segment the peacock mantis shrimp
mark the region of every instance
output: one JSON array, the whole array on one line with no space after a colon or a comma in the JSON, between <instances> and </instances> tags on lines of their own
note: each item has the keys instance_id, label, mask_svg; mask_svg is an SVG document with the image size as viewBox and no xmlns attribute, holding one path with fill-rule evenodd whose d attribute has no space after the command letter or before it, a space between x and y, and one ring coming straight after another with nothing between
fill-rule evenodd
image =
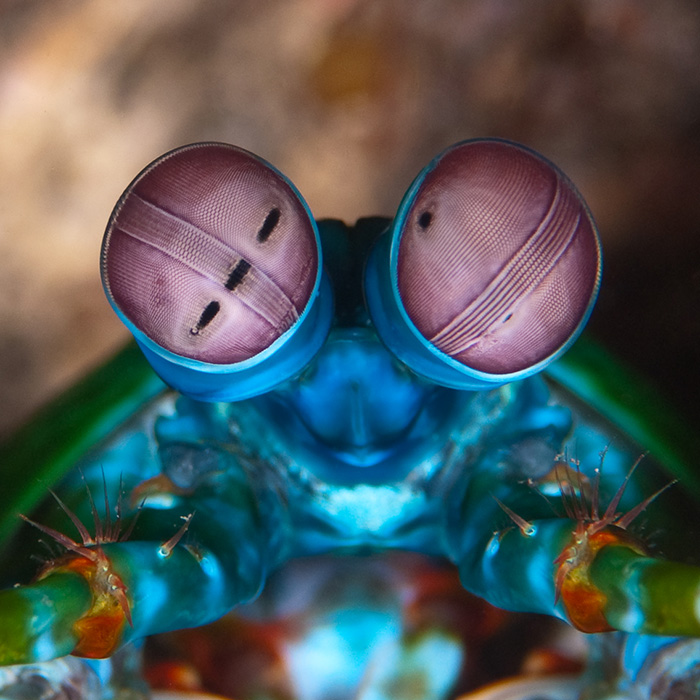
<instances>
[{"instance_id":1,"label":"peacock mantis shrimp","mask_svg":"<svg viewBox=\"0 0 700 700\"><path fill-rule=\"evenodd\" d=\"M695 532L700 483L685 459L684 441L644 411L642 389L585 337L573 347L591 312L601 279L601 249L592 215L574 186L553 164L519 144L489 139L460 142L437 156L413 181L393 220L368 217L351 226L330 219L316 222L299 192L279 171L250 152L222 143L191 144L162 156L137 176L116 205L105 234L100 265L107 298L136 341L4 447L0 535L5 543L0 618L3 697L141 697L132 652L146 636L206 625L257 596L276 570L333 553L359 571L379 552L413 552L451 563L466 590L500 609L558 617L590 637L587 667L582 675L477 692L473 698L698 697L700 683L700 561L677 531ZM437 682L404 694L379 683L342 695L309 694L303 697L454 698L454 686L438 680L451 668L443 648L426 671ZM38 573L30 555L40 538L50 545ZM637 469L642 448L652 452ZM413 570L399 557L398 570Z\"/></svg>"}]
</instances>

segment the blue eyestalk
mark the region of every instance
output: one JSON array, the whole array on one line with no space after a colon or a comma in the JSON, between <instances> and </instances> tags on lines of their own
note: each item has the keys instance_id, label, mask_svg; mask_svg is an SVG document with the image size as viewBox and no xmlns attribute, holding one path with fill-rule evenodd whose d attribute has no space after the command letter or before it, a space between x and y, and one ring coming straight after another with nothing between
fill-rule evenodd
<instances>
[{"instance_id":1,"label":"blue eyestalk","mask_svg":"<svg viewBox=\"0 0 700 700\"><path fill-rule=\"evenodd\" d=\"M302 196L283 175L259 157L229 144L199 143L177 149L152 162L129 186L114 209L103 242L101 261L102 278L108 300L132 334L156 372L172 387L195 399L206 401L235 401L264 393L300 372L324 343L333 315L331 286L323 273L318 228Z\"/></svg>"},{"instance_id":2,"label":"blue eyestalk","mask_svg":"<svg viewBox=\"0 0 700 700\"><path fill-rule=\"evenodd\" d=\"M406 193L391 228L378 241L368 261L365 280L367 302L375 327L388 348L416 373L442 385L456 389L479 390L497 386L538 373L569 348L584 327L597 297L601 274L601 251L595 225L586 205L575 187L557 168L533 151L511 142L491 139L460 142L443 152L420 173Z\"/></svg>"}]
</instances>

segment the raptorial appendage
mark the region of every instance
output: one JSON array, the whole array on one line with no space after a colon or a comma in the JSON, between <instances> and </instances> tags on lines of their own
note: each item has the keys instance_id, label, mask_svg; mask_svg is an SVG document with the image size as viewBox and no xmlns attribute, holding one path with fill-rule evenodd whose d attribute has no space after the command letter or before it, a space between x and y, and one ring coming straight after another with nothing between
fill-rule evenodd
<instances>
[{"instance_id":1,"label":"raptorial appendage","mask_svg":"<svg viewBox=\"0 0 700 700\"><path fill-rule=\"evenodd\" d=\"M619 513L620 503L641 457L624 476L617 468L621 484L610 500L604 512L600 512L600 481L604 453L591 478L584 476L577 460L557 460L553 470L560 494L543 499L536 482L505 485L491 468L478 473L463 498L460 508L472 516L466 519L462 545L468 541L471 545L460 554L459 564L465 586L495 604L513 610L540 612L564 618L581 631L591 633L615 630L669 636L700 635L699 598L700 566L672 561L655 555L642 537L631 530L630 526L673 482L668 483L626 511ZM480 536L471 517L480 517ZM503 528L504 516L511 524ZM531 494L539 491L535 501Z\"/></svg>"},{"instance_id":2,"label":"raptorial appendage","mask_svg":"<svg viewBox=\"0 0 700 700\"><path fill-rule=\"evenodd\" d=\"M232 467L222 481L237 486L212 502L212 484L172 510L140 508L130 526L121 532L121 498L115 521L100 518L90 495L87 499L96 527L92 536L76 514L55 497L80 533L81 543L48 526L25 519L69 551L44 565L33 583L0 591L0 617L8 623L0 626L0 664L37 662L71 654L92 658L105 658L126 642L159 632L198 625L217 619L236 604L253 596L259 589L268 565L259 543L270 536L269 529L259 525L258 504L241 472ZM208 514L199 524L191 515L199 507ZM230 538L231 527L241 535L241 541ZM179 528L167 539L158 533L172 532L174 526ZM105 513L110 511L109 500L105 495ZM94 480L98 479L97 469L93 469ZM193 544L187 541L191 533Z\"/></svg>"},{"instance_id":3,"label":"raptorial appendage","mask_svg":"<svg viewBox=\"0 0 700 700\"><path fill-rule=\"evenodd\" d=\"M585 484L578 461L572 460L575 470L567 471L574 476L573 481L557 472L561 490L561 499L568 517L576 523L570 542L554 561L556 568L555 581L556 599L561 598L569 620L578 629L585 632L602 632L614 629L655 632L659 634L684 634L672 620L658 620L656 630L650 619L651 610L646 610L644 627L634 627L635 623L620 614L620 607L633 606L640 593L631 593L639 585L628 566L622 566L616 571L616 585L599 573L602 561L609 557L621 561L630 561L629 556L640 561L655 562L656 566L677 569L677 565L652 558L642 540L628 531L628 527L655 499L675 482L670 482L625 513L618 513L618 507L626 487L643 456L637 459L603 513L599 512L600 476L606 452L601 453L601 464L596 470L589 498L585 493ZM699 622L688 622L688 629L700 629ZM693 574L700 582L700 571Z\"/></svg>"}]
</instances>

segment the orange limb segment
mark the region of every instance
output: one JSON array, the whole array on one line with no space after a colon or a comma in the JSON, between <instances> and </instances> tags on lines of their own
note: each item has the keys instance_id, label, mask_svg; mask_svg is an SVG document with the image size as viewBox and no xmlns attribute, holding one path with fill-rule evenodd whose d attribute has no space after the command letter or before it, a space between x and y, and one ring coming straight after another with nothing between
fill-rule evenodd
<instances>
[{"instance_id":1,"label":"orange limb segment","mask_svg":"<svg viewBox=\"0 0 700 700\"><path fill-rule=\"evenodd\" d=\"M92 604L89 610L74 623L74 631L78 639L73 655L89 658L104 658L112 654L120 644L125 621L131 623L131 614L125 586L119 576L114 571L104 552L94 548L95 558L70 555L52 566L39 576L39 580L58 572L73 572L83 577L88 584L92 595Z\"/></svg>"},{"instance_id":2,"label":"orange limb segment","mask_svg":"<svg viewBox=\"0 0 700 700\"><path fill-rule=\"evenodd\" d=\"M610 526L604 529L590 534L585 528L579 527L574 534L574 540L555 561L557 568L555 578L557 598L561 599L571 624L582 632L595 633L613 630L605 616L607 597L593 582L590 575L590 567L601 549L610 546L624 546L638 553L643 554L641 547L623 530Z\"/></svg>"}]
</instances>

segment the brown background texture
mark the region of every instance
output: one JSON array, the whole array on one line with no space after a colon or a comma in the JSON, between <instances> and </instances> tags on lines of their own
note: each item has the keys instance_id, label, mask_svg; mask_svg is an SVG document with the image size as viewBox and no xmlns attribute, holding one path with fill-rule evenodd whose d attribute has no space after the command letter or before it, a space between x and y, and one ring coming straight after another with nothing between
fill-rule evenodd
<instances>
[{"instance_id":1,"label":"brown background texture","mask_svg":"<svg viewBox=\"0 0 700 700\"><path fill-rule=\"evenodd\" d=\"M0 0L0 435L6 435L42 404L113 353L128 337L103 297L97 266L102 233L114 203L134 175L160 153L186 142L221 139L257 152L287 174L303 193L317 217L335 216L351 222L363 215L393 213L405 189L423 165L451 142L484 135L521 141L556 162L578 185L598 221L605 252L603 291L589 327L608 347L645 374L694 421L698 420L700 316L700 4L693 0L245 0Z\"/></svg>"}]
</instances>

